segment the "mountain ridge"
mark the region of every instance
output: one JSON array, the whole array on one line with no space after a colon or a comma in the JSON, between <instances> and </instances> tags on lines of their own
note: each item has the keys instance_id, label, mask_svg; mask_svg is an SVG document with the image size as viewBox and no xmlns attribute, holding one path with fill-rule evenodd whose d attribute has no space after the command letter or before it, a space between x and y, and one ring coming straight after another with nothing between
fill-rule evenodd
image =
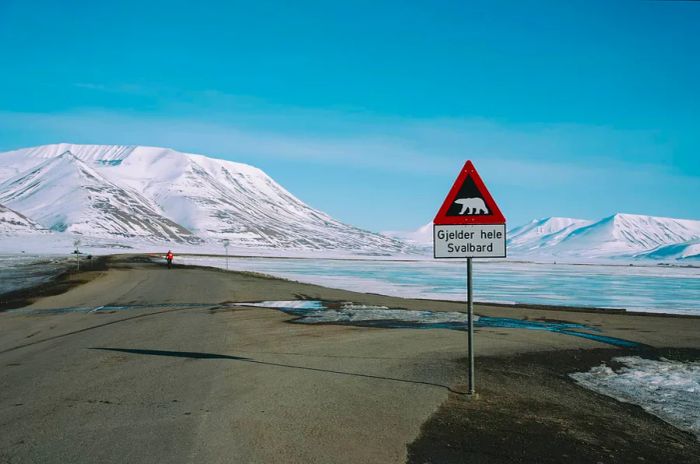
<instances>
[{"instance_id":1,"label":"mountain ridge","mask_svg":"<svg viewBox=\"0 0 700 464\"><path fill-rule=\"evenodd\" d=\"M0 154L0 202L52 229L90 236L196 243L202 241L217 242L227 238L233 247L308 250L341 250L346 252L377 255L411 252L411 247L402 242L340 222L328 215L307 205L277 183L260 169L250 165L159 147L116 145L80 145L63 143L21 149Z\"/></svg>"},{"instance_id":2,"label":"mountain ridge","mask_svg":"<svg viewBox=\"0 0 700 464\"><path fill-rule=\"evenodd\" d=\"M510 258L536 260L553 260L560 259L573 261L605 259L700 260L700 221L624 213L616 213L595 221L585 219L558 217L547 217L533 220L527 223L508 230L507 235L508 254ZM432 222L416 230L404 232L399 231L385 232L399 238L406 237L425 249L432 248Z\"/></svg>"},{"instance_id":3,"label":"mountain ridge","mask_svg":"<svg viewBox=\"0 0 700 464\"><path fill-rule=\"evenodd\" d=\"M45 234L49 232L30 219L23 215L1 204L0 205L0 235L6 236L20 234L36 234L34 233Z\"/></svg>"},{"instance_id":4,"label":"mountain ridge","mask_svg":"<svg viewBox=\"0 0 700 464\"><path fill-rule=\"evenodd\" d=\"M700 221L623 213L616 213L589 225L577 229L573 231L563 239L558 248L561 255L576 254L592 257L611 255L632 256L664 246L700 238Z\"/></svg>"},{"instance_id":5,"label":"mountain ridge","mask_svg":"<svg viewBox=\"0 0 700 464\"><path fill-rule=\"evenodd\" d=\"M179 243L197 243L198 239L187 230L161 215L154 206L138 192L122 188L108 180L69 151L65 151L58 156L43 158L41 163L0 183L0 201L34 219L44 227L56 232L65 232L102 237L137 238L158 238Z\"/></svg>"}]
</instances>

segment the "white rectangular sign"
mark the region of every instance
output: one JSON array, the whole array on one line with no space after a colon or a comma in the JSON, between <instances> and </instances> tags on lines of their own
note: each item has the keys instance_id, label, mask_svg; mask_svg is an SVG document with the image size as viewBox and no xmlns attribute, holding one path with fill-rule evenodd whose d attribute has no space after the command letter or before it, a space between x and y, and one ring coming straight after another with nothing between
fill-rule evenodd
<instances>
[{"instance_id":1,"label":"white rectangular sign","mask_svg":"<svg viewBox=\"0 0 700 464\"><path fill-rule=\"evenodd\" d=\"M434 258L487 258L506 257L506 235L505 224L493 224L489 225L434 225Z\"/></svg>"}]
</instances>

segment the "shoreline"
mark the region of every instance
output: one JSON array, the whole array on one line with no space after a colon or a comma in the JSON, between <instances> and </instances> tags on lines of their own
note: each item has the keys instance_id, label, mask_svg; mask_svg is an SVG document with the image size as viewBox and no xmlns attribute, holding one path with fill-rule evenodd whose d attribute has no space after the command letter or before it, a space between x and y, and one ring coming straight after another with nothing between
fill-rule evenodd
<instances>
[{"instance_id":1,"label":"shoreline","mask_svg":"<svg viewBox=\"0 0 700 464\"><path fill-rule=\"evenodd\" d=\"M664 261L644 263L629 261L616 263L609 260L597 262L579 262L532 260L492 258L474 258L475 262L482 263L505 263L524 264L566 266L586 266L651 268L666 267L688 269L700 269L700 264L686 263L682 264ZM410 258L403 259L393 258L383 259L384 255L369 255L366 257L359 256L337 257L290 256L249 255L235 254L229 254L228 258L245 259L270 259L293 260L318 260L320 259L330 261L369 261L392 262L434 262L435 258L431 255L421 255L422 259ZM226 255L211 253L180 253L179 256L192 256L221 258L225 259ZM457 261L456 258L451 261Z\"/></svg>"},{"instance_id":2,"label":"shoreline","mask_svg":"<svg viewBox=\"0 0 700 464\"><path fill-rule=\"evenodd\" d=\"M81 269L80 271L66 270L47 281L37 285L5 293L0 295L0 313L27 305L38 298L60 294L85 283L98 276L94 273L108 271L110 263L123 261L138 263L156 263L152 254L114 254L108 255L94 256L89 269ZM554 311L561 312L588 313L623 314L640 316L700 319L700 314L696 315L692 314L628 310L624 308L613 308L565 305L554 305L530 303L475 301L475 305L487 307L500 308L505 307L517 309ZM335 290L345 291L346 290L276 276L262 272L233 270L228 270L212 266L184 264L175 264L174 267L209 270L217 272L250 274L273 280L279 280L306 285L316 285ZM428 303L433 302L466 304L466 296L465 301L415 297L411 297L407 299L424 301ZM237 258L262 259L316 259L314 258L275 258L248 256L237 256ZM372 292L363 292L368 295L391 298L404 298ZM225 257L217 255L199 255L183 254L187 256ZM344 260L330 258L328 260Z\"/></svg>"}]
</instances>

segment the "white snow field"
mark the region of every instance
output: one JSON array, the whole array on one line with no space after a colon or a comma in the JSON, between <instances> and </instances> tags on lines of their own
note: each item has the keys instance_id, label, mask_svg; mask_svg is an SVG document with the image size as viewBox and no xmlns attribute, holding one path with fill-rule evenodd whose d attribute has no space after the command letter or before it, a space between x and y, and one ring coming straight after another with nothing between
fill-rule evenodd
<instances>
[{"instance_id":1,"label":"white snow field","mask_svg":"<svg viewBox=\"0 0 700 464\"><path fill-rule=\"evenodd\" d=\"M604 364L593 368L588 372L569 374L578 384L621 401L636 404L653 414L679 428L692 432L700 439L700 362L682 362L665 359L655 360L645 359L635 356L613 358L624 366L616 371Z\"/></svg>"},{"instance_id":2,"label":"white snow field","mask_svg":"<svg viewBox=\"0 0 700 464\"><path fill-rule=\"evenodd\" d=\"M474 289L476 301L484 302L541 304L624 309L636 311L700 315L700 269L688 267L541 264L486 260L474 262ZM312 283L334 288L411 298L442 299L464 301L466 266L464 262L427 260L419 261L251 258L230 257L228 269L257 272L307 283ZM178 261L190 264L226 268L225 257L181 256Z\"/></svg>"}]
</instances>

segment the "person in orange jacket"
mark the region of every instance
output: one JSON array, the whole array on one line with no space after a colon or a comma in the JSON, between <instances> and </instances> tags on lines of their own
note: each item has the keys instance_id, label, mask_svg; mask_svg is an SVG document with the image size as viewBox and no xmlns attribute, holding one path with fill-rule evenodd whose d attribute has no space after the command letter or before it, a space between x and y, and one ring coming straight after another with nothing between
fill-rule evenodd
<instances>
[{"instance_id":1,"label":"person in orange jacket","mask_svg":"<svg viewBox=\"0 0 700 464\"><path fill-rule=\"evenodd\" d=\"M166 253L166 258L168 265L169 270L172 266L172 261L174 257L174 255L171 250L168 250L167 255Z\"/></svg>"}]
</instances>

